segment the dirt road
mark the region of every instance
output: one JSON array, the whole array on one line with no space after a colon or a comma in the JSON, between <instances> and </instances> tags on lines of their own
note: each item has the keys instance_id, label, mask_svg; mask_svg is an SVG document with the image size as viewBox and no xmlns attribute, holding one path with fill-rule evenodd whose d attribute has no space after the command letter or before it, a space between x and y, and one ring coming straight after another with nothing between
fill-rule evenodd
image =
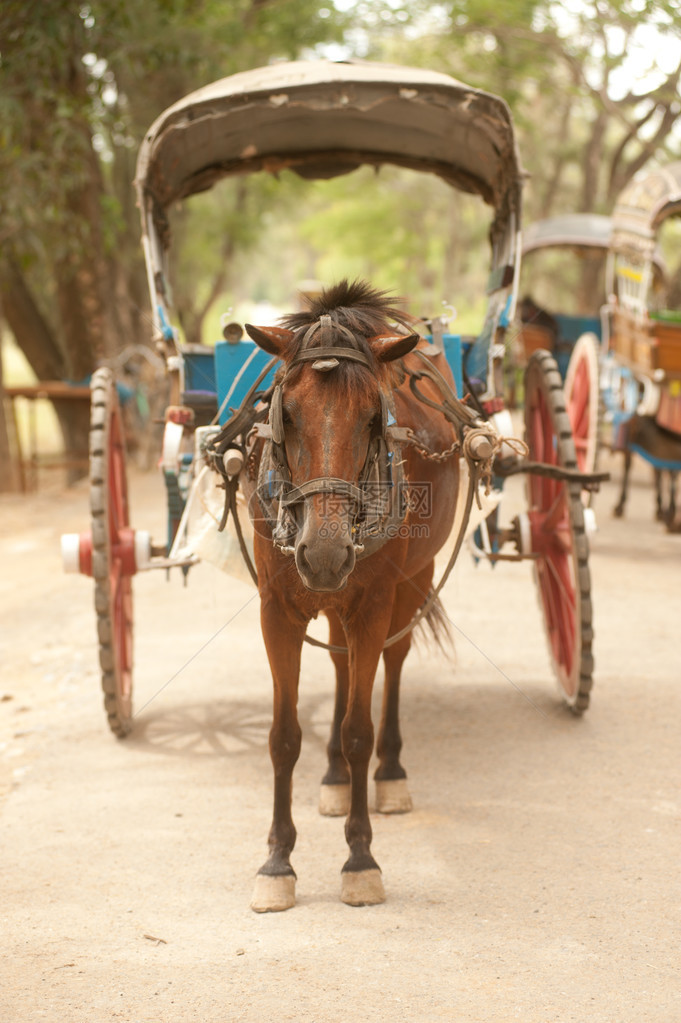
<instances>
[{"instance_id":1,"label":"dirt road","mask_svg":"<svg viewBox=\"0 0 681 1023\"><path fill-rule=\"evenodd\" d=\"M652 520L653 497L640 467L627 520L610 519L615 487L607 484L598 500L600 530L591 543L597 668L592 707L581 721L564 712L554 694L534 590L527 565L475 566L465 552L445 590L445 606L455 628L455 658L421 648L409 658L404 689L404 755L416 809L406 817L374 817L374 852L383 870L388 901L377 908L352 909L337 898L345 849L342 820L320 818L315 809L332 702L327 655L307 648L300 693L304 743L295 783L297 907L284 914L257 916L248 907L253 875L263 859L271 809L271 783L267 744L271 690L253 590L203 565L192 571L187 588L156 573L136 578L136 729L124 743L108 735L100 699L90 581L60 573L58 536L86 525L86 491L0 500L0 620L3 848L0 1018L15 1023L157 1023L296 1020L305 1023L419 1023L521 1020L525 1023L677 1023L681 1018L679 850L681 846L681 536L668 536ZM163 536L161 485L153 476L133 480L134 523Z\"/></svg>"}]
</instances>

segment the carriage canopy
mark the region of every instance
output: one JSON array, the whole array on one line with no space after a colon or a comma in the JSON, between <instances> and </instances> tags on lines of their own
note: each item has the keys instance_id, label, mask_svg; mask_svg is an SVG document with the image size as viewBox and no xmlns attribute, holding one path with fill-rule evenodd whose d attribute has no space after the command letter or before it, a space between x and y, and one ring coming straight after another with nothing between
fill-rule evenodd
<instances>
[{"instance_id":1,"label":"carriage canopy","mask_svg":"<svg viewBox=\"0 0 681 1023\"><path fill-rule=\"evenodd\" d=\"M523 232L523 240L522 249L523 255L538 249L551 248L600 249L608 250L612 227L611 218L603 215L586 213L574 213L543 219L530 224Z\"/></svg>"},{"instance_id":2,"label":"carriage canopy","mask_svg":"<svg viewBox=\"0 0 681 1023\"><path fill-rule=\"evenodd\" d=\"M534 251L551 248L572 250L581 255L587 254L596 256L600 253L607 255L613 244L613 218L605 215L586 213L574 213L544 219L534 222L523 230L522 249L523 257ZM656 279L663 280L666 272L663 256L660 249L654 246L650 254Z\"/></svg>"},{"instance_id":3,"label":"carriage canopy","mask_svg":"<svg viewBox=\"0 0 681 1023\"><path fill-rule=\"evenodd\" d=\"M497 211L492 236L503 234L509 219L518 220L522 176L510 113L503 99L465 85L444 74L427 70L364 62L335 63L318 61L277 64L233 75L195 91L166 110L149 128L139 154L136 181L141 208L150 214L164 248L169 242L164 212L171 203L207 189L225 176L261 170L276 172L287 168L308 179L322 179L344 174L363 164L393 164L435 174L459 189L478 194Z\"/></svg>"}]
</instances>

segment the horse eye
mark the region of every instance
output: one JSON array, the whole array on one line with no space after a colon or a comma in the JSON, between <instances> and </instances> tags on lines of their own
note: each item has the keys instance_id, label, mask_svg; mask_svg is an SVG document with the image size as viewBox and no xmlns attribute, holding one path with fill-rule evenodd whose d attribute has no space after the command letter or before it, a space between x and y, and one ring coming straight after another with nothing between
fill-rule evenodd
<instances>
[{"instance_id":1,"label":"horse eye","mask_svg":"<svg viewBox=\"0 0 681 1023\"><path fill-rule=\"evenodd\" d=\"M286 406L282 406L282 418L284 425L292 425L293 420L291 414L289 410Z\"/></svg>"}]
</instances>

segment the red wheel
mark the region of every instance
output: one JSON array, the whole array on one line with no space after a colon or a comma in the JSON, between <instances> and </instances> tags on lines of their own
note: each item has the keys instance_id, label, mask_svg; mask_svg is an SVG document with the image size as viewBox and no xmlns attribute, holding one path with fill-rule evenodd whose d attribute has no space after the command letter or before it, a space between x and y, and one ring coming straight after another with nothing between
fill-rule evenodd
<instances>
[{"instance_id":1,"label":"red wheel","mask_svg":"<svg viewBox=\"0 0 681 1023\"><path fill-rule=\"evenodd\" d=\"M588 560L588 542L585 534L584 515L579 486L536 475L528 475L527 483L532 553L535 557L535 573L549 644L549 651L562 694L575 713L581 713L588 705L593 672L592 643L592 614ZM548 352L540 350L531 355L525 374L525 428L530 460L574 468L577 463L570 422L565 406L561 377L555 362Z\"/></svg>"},{"instance_id":2,"label":"red wheel","mask_svg":"<svg viewBox=\"0 0 681 1023\"><path fill-rule=\"evenodd\" d=\"M90 498L92 545L92 572L95 582L95 601L104 702L110 729L120 738L131 730L132 711L133 611L131 575L135 572L134 535L129 526L129 515L123 427L113 374L108 368L101 368L93 374L91 387L90 458Z\"/></svg>"},{"instance_id":3,"label":"red wheel","mask_svg":"<svg viewBox=\"0 0 681 1023\"><path fill-rule=\"evenodd\" d=\"M564 385L565 401L572 429L578 467L582 472L591 472L595 470L598 446L599 406L599 341L593 333L586 333L579 338L575 345L569 362Z\"/></svg>"}]
</instances>

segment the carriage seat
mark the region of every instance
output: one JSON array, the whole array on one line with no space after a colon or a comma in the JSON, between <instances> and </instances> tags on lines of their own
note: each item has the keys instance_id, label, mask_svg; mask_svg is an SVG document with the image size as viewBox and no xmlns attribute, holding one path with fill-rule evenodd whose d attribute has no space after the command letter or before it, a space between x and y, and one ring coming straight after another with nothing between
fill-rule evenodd
<instances>
[{"instance_id":1,"label":"carriage seat","mask_svg":"<svg viewBox=\"0 0 681 1023\"><path fill-rule=\"evenodd\" d=\"M183 350L184 368L184 389L181 394L182 404L194 412L194 422L196 426L205 426L210 424L217 414L218 406L214 360L214 350L206 346L189 345Z\"/></svg>"},{"instance_id":2,"label":"carriage seat","mask_svg":"<svg viewBox=\"0 0 681 1023\"><path fill-rule=\"evenodd\" d=\"M194 414L194 424L197 426L206 426L211 424L216 416L218 411L217 394L210 391L194 390L188 391L186 390L181 393L181 399L182 405L191 409Z\"/></svg>"}]
</instances>

